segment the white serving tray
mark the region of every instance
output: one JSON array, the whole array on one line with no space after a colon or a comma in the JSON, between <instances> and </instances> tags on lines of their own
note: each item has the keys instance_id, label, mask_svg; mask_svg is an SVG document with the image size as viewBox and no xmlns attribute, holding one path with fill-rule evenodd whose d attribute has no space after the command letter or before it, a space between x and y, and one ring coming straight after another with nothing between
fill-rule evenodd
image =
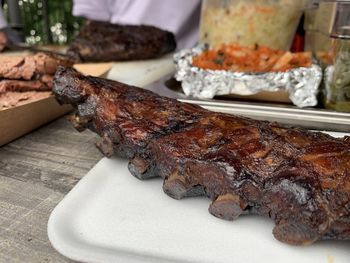
<instances>
[{"instance_id":1,"label":"white serving tray","mask_svg":"<svg viewBox=\"0 0 350 263\"><path fill-rule=\"evenodd\" d=\"M124 83L130 85L134 85L139 87L143 87L167 75L175 72L175 66L173 62L173 53L162 56L160 58L145 60L127 61L115 62L112 67L107 74L106 78Z\"/></svg>"},{"instance_id":2,"label":"white serving tray","mask_svg":"<svg viewBox=\"0 0 350 263\"><path fill-rule=\"evenodd\" d=\"M141 181L131 176L127 169L127 161L119 158L108 159L104 158L84 177L53 211L48 222L48 235L53 246L62 254L71 259L84 262L116 262L129 263L152 262L194 262L207 263L249 262L318 263L350 263L350 241L322 241L307 247L299 247L283 244L274 239L272 234L273 222L268 219L257 216L249 215L243 216L233 222L225 221L214 217L208 213L209 200L203 197L197 198L190 198L179 201L172 199L162 192L162 180L158 178L145 181Z\"/></svg>"}]
</instances>

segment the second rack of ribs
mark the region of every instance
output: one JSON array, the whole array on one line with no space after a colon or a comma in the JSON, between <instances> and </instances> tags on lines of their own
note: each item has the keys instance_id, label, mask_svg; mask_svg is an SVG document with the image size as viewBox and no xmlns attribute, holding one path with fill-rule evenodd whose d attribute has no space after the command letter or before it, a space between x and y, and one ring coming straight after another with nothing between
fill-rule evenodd
<instances>
[{"instance_id":1,"label":"second rack of ribs","mask_svg":"<svg viewBox=\"0 0 350 263\"><path fill-rule=\"evenodd\" d=\"M350 137L334 138L326 134L237 116L209 111L197 106L179 102L173 99L159 96L152 92L109 80L84 76L70 68L60 68L56 74L54 84L54 92L59 102L72 104L78 110L71 120L78 130L89 128L101 136L101 141L97 143L98 148L108 157L115 153L129 158L129 170L136 177L142 179L158 176L164 178L163 191L175 199L192 196L205 195L212 200L208 211L215 216L232 221L244 213L255 213L272 218L276 224L273 230L274 237L283 242L299 245L309 244L321 239L337 239L344 240L350 238Z\"/></svg>"}]
</instances>

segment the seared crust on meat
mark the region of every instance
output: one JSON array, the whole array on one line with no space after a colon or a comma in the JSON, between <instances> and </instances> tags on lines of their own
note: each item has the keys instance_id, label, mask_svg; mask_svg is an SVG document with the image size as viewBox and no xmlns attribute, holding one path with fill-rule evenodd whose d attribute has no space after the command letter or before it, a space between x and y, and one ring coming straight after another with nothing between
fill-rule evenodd
<instances>
[{"instance_id":1,"label":"seared crust on meat","mask_svg":"<svg viewBox=\"0 0 350 263\"><path fill-rule=\"evenodd\" d=\"M69 47L68 54L83 61L112 61L137 60L155 58L172 51L175 50L176 46L175 36L170 32L151 26L142 25L138 26L132 25L124 25L112 24L107 22L95 21L90 20L82 28L79 34Z\"/></svg>"},{"instance_id":2,"label":"seared crust on meat","mask_svg":"<svg viewBox=\"0 0 350 263\"><path fill-rule=\"evenodd\" d=\"M221 113L210 112L197 106L179 102L173 99L162 97L152 92L112 81L93 77L86 77L71 68L60 68L55 76L53 90L59 102L71 104L78 110L71 120L77 129L82 130L88 128L99 134L101 141L97 144L101 151L109 156L115 153L129 158L129 171L141 180L160 175L164 180L163 190L170 196L177 199L190 196L205 195L212 200L208 211L217 217L229 220L237 219L242 213L256 213L273 219L276 224L273 231L274 236L280 241L296 245L310 244L320 239L335 239L344 240L350 238L350 137L336 138L317 132L311 132L303 129Z\"/></svg>"}]
</instances>

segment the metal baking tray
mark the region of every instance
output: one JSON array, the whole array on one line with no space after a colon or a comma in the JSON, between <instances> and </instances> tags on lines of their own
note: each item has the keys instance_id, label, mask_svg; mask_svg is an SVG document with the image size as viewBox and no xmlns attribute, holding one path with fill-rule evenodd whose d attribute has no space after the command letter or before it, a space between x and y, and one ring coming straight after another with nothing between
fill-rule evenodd
<instances>
[{"instance_id":1,"label":"metal baking tray","mask_svg":"<svg viewBox=\"0 0 350 263\"><path fill-rule=\"evenodd\" d=\"M285 124L304 127L310 129L330 131L350 132L350 113L337 112L318 108L298 108L294 106L286 104L275 104L256 102L247 102L223 99L217 99L207 100L188 97L182 93L181 84L174 79L172 75L168 75L149 85L144 88L164 96L177 99L180 101L198 105L209 110L250 117L255 119L273 121L279 122Z\"/></svg>"}]
</instances>

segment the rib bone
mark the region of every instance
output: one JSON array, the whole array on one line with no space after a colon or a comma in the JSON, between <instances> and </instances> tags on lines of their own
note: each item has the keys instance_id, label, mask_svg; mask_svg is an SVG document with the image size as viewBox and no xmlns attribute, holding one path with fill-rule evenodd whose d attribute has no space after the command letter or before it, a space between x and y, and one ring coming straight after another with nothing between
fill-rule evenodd
<instances>
[{"instance_id":1,"label":"rib bone","mask_svg":"<svg viewBox=\"0 0 350 263\"><path fill-rule=\"evenodd\" d=\"M62 103L69 103L78 108L78 118L73 118L77 128L89 128L103 138L100 148L108 156L113 153L121 155L130 160L129 168L132 174L141 179L159 176L164 179L163 191L175 199L197 195L205 195L213 201L209 209L212 214L223 219L233 220L243 213L255 213L271 218L276 224L272 234L280 241L296 245L310 244L319 239L350 239L350 152L349 137L337 139L325 134L242 117L208 111L199 107L156 95L152 92L109 80L84 76L70 68L60 68L55 75L54 90L57 99Z\"/></svg>"}]
</instances>

